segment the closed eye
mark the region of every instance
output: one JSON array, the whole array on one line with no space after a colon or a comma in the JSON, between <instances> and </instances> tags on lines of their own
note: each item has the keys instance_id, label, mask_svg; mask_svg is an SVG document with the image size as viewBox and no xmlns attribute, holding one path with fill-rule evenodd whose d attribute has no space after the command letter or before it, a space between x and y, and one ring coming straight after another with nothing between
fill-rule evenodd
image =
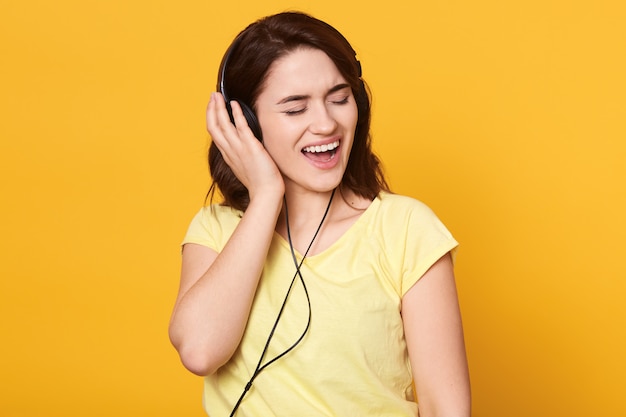
<instances>
[{"instance_id":1,"label":"closed eye","mask_svg":"<svg viewBox=\"0 0 626 417\"><path fill-rule=\"evenodd\" d=\"M277 103L279 105L283 105L290 104L294 105L294 109L288 109L281 112L289 116L294 116L302 114L306 112L308 108L305 101L310 100L311 96L305 95L292 95L284 98ZM343 105L349 103L351 95L351 87L347 84L343 83L344 84L339 84L333 87L328 91L327 98L328 102L337 105Z\"/></svg>"},{"instance_id":2,"label":"closed eye","mask_svg":"<svg viewBox=\"0 0 626 417\"><path fill-rule=\"evenodd\" d=\"M285 114L291 116L301 114L303 113L308 109L306 107L299 109L287 110L283 112Z\"/></svg>"},{"instance_id":3,"label":"closed eye","mask_svg":"<svg viewBox=\"0 0 626 417\"><path fill-rule=\"evenodd\" d=\"M343 98L335 100L331 100L332 103L335 104L341 105L343 104L347 104L349 101L349 96L346 96Z\"/></svg>"},{"instance_id":4,"label":"closed eye","mask_svg":"<svg viewBox=\"0 0 626 417\"><path fill-rule=\"evenodd\" d=\"M302 107L304 108L292 109L283 111L283 113L289 116L293 116L297 115L302 114L307 111L308 107ZM351 96L347 95L346 96L342 98L328 100L333 104L338 105L343 105L348 103Z\"/></svg>"}]
</instances>

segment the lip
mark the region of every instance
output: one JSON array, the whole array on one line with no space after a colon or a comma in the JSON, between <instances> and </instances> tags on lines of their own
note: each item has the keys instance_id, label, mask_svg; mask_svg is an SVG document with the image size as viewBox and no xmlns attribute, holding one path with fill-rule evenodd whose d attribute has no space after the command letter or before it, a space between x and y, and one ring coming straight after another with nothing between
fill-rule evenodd
<instances>
[{"instance_id":1,"label":"lip","mask_svg":"<svg viewBox=\"0 0 626 417\"><path fill-rule=\"evenodd\" d=\"M324 170L328 170L333 168L338 165L341 159L342 147L342 141L340 137L335 137L312 143L310 143L303 147L301 153L303 158L310 164L319 169ZM338 141L339 145L334 149L335 152L333 156L330 160L324 161L315 160L308 158L303 150L308 147L313 146L318 146L327 145Z\"/></svg>"}]
</instances>

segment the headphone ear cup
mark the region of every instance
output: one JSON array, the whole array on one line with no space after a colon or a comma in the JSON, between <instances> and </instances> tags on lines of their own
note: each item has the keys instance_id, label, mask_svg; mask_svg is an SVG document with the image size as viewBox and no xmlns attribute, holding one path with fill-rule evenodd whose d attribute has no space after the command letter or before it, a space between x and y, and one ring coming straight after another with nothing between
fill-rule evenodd
<instances>
[{"instance_id":1,"label":"headphone ear cup","mask_svg":"<svg viewBox=\"0 0 626 417\"><path fill-rule=\"evenodd\" d=\"M246 120L249 127L254 135L258 140L262 142L262 133L259 122L251 108L244 103L238 100L234 99L231 101L236 101L239 105ZM226 106L231 121L234 125L234 118L232 112L232 108L229 101Z\"/></svg>"},{"instance_id":2,"label":"headphone ear cup","mask_svg":"<svg viewBox=\"0 0 626 417\"><path fill-rule=\"evenodd\" d=\"M359 82L360 84L358 90L354 92L359 118L365 117L368 112L370 108L370 103L366 88L364 83L361 79Z\"/></svg>"}]
</instances>

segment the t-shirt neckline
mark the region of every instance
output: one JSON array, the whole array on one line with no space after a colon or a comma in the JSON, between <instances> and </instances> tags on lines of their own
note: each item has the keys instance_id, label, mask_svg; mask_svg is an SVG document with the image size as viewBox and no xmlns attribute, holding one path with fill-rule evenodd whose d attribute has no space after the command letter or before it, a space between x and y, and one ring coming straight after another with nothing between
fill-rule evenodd
<instances>
[{"instance_id":1,"label":"t-shirt neckline","mask_svg":"<svg viewBox=\"0 0 626 417\"><path fill-rule=\"evenodd\" d=\"M348 239L356 230L360 229L362 224L366 224L367 218L370 217L372 212L374 212L380 203L383 193L381 193L375 197L369 205L357 219L343 234L324 250L313 255L307 255L306 259L315 259L322 258L335 250L336 247L340 245L342 241ZM279 232L274 231L274 238L290 253L291 249L288 240L278 233ZM294 252L298 260L302 259L302 254L294 248Z\"/></svg>"}]
</instances>

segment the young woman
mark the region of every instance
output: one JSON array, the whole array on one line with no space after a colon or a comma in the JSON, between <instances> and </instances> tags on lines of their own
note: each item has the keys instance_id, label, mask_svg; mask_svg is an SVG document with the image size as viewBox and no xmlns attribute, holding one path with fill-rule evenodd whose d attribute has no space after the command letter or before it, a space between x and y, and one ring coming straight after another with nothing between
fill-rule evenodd
<instances>
[{"instance_id":1,"label":"young woman","mask_svg":"<svg viewBox=\"0 0 626 417\"><path fill-rule=\"evenodd\" d=\"M203 208L192 221L183 244L181 283L170 325L170 336L186 369L205 377L204 406L209 416L418 416L425 417L465 417L470 415L469 381L452 262L457 243L435 215L420 201L390 193L369 141L370 103L355 53L346 39L331 26L306 14L289 12L266 17L248 26L235 40L222 60L217 92L212 94L207 111L207 126L213 140L208 154L211 174L224 202Z\"/></svg>"}]
</instances>

